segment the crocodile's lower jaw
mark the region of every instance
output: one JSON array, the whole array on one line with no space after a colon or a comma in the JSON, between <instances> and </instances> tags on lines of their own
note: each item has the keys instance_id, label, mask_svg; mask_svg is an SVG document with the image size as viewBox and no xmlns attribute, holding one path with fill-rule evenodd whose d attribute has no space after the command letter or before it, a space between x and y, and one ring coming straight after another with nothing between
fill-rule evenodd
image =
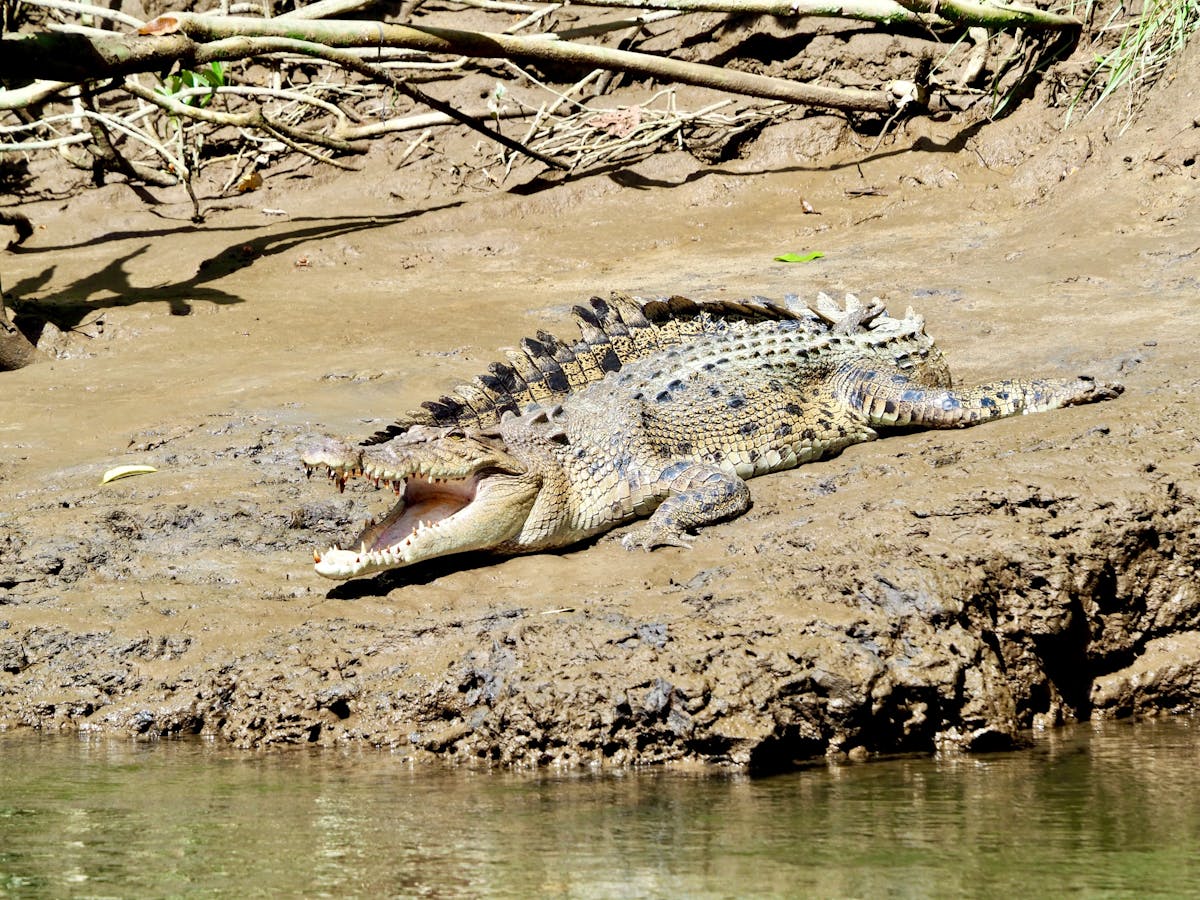
<instances>
[{"instance_id":1,"label":"crocodile's lower jaw","mask_svg":"<svg viewBox=\"0 0 1200 900\"><path fill-rule=\"evenodd\" d=\"M391 550L362 552L330 547L323 553L314 553L315 571L322 576L335 580L342 580L358 576L368 575L404 564L395 560Z\"/></svg>"}]
</instances>

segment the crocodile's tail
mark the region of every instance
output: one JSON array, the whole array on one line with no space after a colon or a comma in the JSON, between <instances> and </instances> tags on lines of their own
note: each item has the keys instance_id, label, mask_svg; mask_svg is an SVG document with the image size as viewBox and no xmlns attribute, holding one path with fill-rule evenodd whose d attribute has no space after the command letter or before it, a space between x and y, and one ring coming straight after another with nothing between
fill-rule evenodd
<instances>
[{"instance_id":1,"label":"crocodile's tail","mask_svg":"<svg viewBox=\"0 0 1200 900\"><path fill-rule=\"evenodd\" d=\"M698 333L723 329L728 323L773 320L803 320L824 327L809 310L794 310L764 299L697 302L680 296L646 301L615 293L607 300L597 297L573 309L581 337L571 344L543 331L521 341L519 349L507 351L507 363L492 363L488 372L405 415L395 423L366 439L363 444L382 443L416 425L473 428L493 427L508 412L518 413L530 403L551 404L629 363L665 348L681 344Z\"/></svg>"}]
</instances>

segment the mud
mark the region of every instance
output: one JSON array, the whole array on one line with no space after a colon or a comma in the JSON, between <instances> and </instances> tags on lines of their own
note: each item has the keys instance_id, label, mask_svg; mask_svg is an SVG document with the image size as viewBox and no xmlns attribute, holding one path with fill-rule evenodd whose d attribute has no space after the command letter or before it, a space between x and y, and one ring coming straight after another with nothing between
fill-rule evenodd
<instances>
[{"instance_id":1,"label":"mud","mask_svg":"<svg viewBox=\"0 0 1200 900\"><path fill-rule=\"evenodd\" d=\"M0 727L77 728L149 736L204 732L244 747L299 743L380 745L405 756L523 765L709 763L774 769L812 756L1012 747L1026 730L1084 718L1194 711L1200 698L1200 458L1196 398L1200 227L1195 216L1200 48L1193 47L1137 121L1123 133L1102 117L1059 133L1061 112L1032 101L1000 123L916 120L875 148L830 116L770 125L730 161L706 164L680 151L576 180L506 192L414 190L380 153L359 176L281 172L253 195L211 202L207 223L193 227L181 195L147 207L120 184L26 209L40 229L3 261L6 289L55 321L42 342L59 357L0 379ZM702 532L693 549L627 555L616 533L567 552L499 560L475 555L336 586L311 573L311 551L347 535L383 502L370 491L305 481L295 449L313 431L360 436L492 361L500 348L541 327L562 330L573 302L612 290L711 297L855 291L919 309L961 381L1085 372L1127 384L1120 400L956 432L904 434L751 483L755 507L743 518ZM98 485L108 467L153 464L156 473ZM773 262L779 252L825 253L804 266Z\"/></svg>"}]
</instances>

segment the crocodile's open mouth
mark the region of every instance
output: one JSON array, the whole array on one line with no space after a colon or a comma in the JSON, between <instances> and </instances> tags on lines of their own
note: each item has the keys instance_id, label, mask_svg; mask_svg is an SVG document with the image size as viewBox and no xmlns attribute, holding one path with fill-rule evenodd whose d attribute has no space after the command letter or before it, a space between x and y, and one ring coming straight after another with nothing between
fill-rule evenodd
<instances>
[{"instance_id":1,"label":"crocodile's open mouth","mask_svg":"<svg viewBox=\"0 0 1200 900\"><path fill-rule=\"evenodd\" d=\"M341 489L349 479L362 478L399 496L396 504L381 520L369 522L348 548L333 546L313 554L317 573L333 579L346 579L411 564L435 557L481 549L501 550L521 533L542 484L539 476L528 473L487 435L468 436L460 430L413 431L399 439L361 449L332 439L318 439L301 455L308 472L323 469Z\"/></svg>"},{"instance_id":2,"label":"crocodile's open mouth","mask_svg":"<svg viewBox=\"0 0 1200 900\"><path fill-rule=\"evenodd\" d=\"M452 529L456 524L455 517L462 515L476 498L480 482L488 473L480 472L463 479L440 479L413 475L403 479L380 479L375 482L377 487L391 490L401 498L382 519L369 521L347 549L332 546L323 553L313 552L318 573L337 578L343 577L352 556L354 569L388 567L405 564L412 547L426 545L439 529Z\"/></svg>"},{"instance_id":3,"label":"crocodile's open mouth","mask_svg":"<svg viewBox=\"0 0 1200 900\"><path fill-rule=\"evenodd\" d=\"M535 476L510 474L489 468L462 479L437 479L416 475L397 481L381 481L380 486L389 486L402 498L381 520L369 522L349 548L330 547L313 555L317 574L339 580L404 566L435 557L476 550L501 550L521 533L535 500L541 480Z\"/></svg>"},{"instance_id":4,"label":"crocodile's open mouth","mask_svg":"<svg viewBox=\"0 0 1200 900\"><path fill-rule=\"evenodd\" d=\"M381 487L389 488L402 497L381 521L368 523L354 543L371 550L379 550L411 542L422 529L442 527L444 523L467 508L475 498L480 480L484 473L477 473L471 477L460 480L437 479L412 476L401 482L381 483Z\"/></svg>"}]
</instances>

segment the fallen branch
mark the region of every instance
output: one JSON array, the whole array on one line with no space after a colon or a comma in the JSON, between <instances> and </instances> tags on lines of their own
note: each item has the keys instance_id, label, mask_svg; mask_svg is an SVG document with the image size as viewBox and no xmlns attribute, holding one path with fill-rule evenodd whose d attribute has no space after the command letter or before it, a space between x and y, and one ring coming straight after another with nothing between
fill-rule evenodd
<instances>
[{"instance_id":1,"label":"fallen branch","mask_svg":"<svg viewBox=\"0 0 1200 900\"><path fill-rule=\"evenodd\" d=\"M376 4L377 0L319 0L319 2L299 7L275 17L279 19L312 19L331 18L348 13L360 11Z\"/></svg>"},{"instance_id":2,"label":"fallen branch","mask_svg":"<svg viewBox=\"0 0 1200 900\"><path fill-rule=\"evenodd\" d=\"M24 108L42 101L67 88L74 86L77 82L69 82L37 80L21 88L7 90L0 87L0 110L8 110Z\"/></svg>"},{"instance_id":3,"label":"fallen branch","mask_svg":"<svg viewBox=\"0 0 1200 900\"><path fill-rule=\"evenodd\" d=\"M574 167L585 167L601 163L610 164L671 139L680 147L684 146L683 130L701 128L719 129L726 138L771 119L770 113L759 110L746 110L731 114L718 114L720 110L734 102L729 98L692 112L683 111L676 108L674 91L668 88L639 106L615 109L597 109L582 107L579 111L532 128L530 137L540 149L570 158ZM665 97L665 108L659 109L652 106L661 97ZM687 142L694 149L704 146L693 137Z\"/></svg>"},{"instance_id":4,"label":"fallen branch","mask_svg":"<svg viewBox=\"0 0 1200 900\"><path fill-rule=\"evenodd\" d=\"M1019 27L1029 29L1076 29L1082 27L1082 21L1074 16L1057 14L1025 6L980 3L973 0L897 0L900 4L912 11L923 14L934 13L957 24L993 28Z\"/></svg>"},{"instance_id":5,"label":"fallen branch","mask_svg":"<svg viewBox=\"0 0 1200 900\"><path fill-rule=\"evenodd\" d=\"M89 143L93 138L90 132L77 132L72 134L50 139L35 139L16 142L8 142L0 141L0 152L25 152L48 149L57 149L76 144ZM28 127L36 127L41 123L34 123Z\"/></svg>"},{"instance_id":6,"label":"fallen branch","mask_svg":"<svg viewBox=\"0 0 1200 900\"><path fill-rule=\"evenodd\" d=\"M136 73L168 71L176 64L188 69L199 65L196 58L199 46L183 34L146 40L132 35L105 34L96 36L68 33L39 32L30 34L3 35L0 39L0 79L22 82L31 77L43 80L74 83L122 76Z\"/></svg>"},{"instance_id":7,"label":"fallen branch","mask_svg":"<svg viewBox=\"0 0 1200 900\"><path fill-rule=\"evenodd\" d=\"M290 38L282 35L322 26L319 21L271 20L274 35L255 41L231 29L209 44L201 45L182 35L147 37L106 35L94 37L65 33L7 36L0 39L0 78L15 77L23 70L77 81L168 69L176 60L182 68L197 68L213 62L235 60L283 52L325 60L366 77L450 117L508 148L555 168L565 168L563 163L530 149L418 89L383 67L372 65L345 48ZM128 80L123 86L126 91L179 117L225 125L280 132L288 145L311 143L341 152L361 153L366 149L340 139L297 129L270 119L258 109L243 114L223 113L180 102ZM221 21L264 24L263 20L229 17ZM372 47L377 41L365 40L357 46ZM85 75L81 67L90 60L92 64Z\"/></svg>"},{"instance_id":8,"label":"fallen branch","mask_svg":"<svg viewBox=\"0 0 1200 900\"><path fill-rule=\"evenodd\" d=\"M401 117L396 117L373 123L355 126L349 126L339 132L339 136L347 140L359 140L376 138L386 134L400 133L417 130L423 130L442 125L453 125L461 120L441 112L427 112ZM465 114L481 120L490 116L506 119L527 117L531 114L522 108L494 113L485 111Z\"/></svg>"},{"instance_id":9,"label":"fallen branch","mask_svg":"<svg viewBox=\"0 0 1200 900\"><path fill-rule=\"evenodd\" d=\"M566 169L566 165L558 160L538 152L496 130L489 129L483 122L461 112L449 104L435 98L398 77L387 69L372 65L352 54L315 43L288 40L294 51L333 62L342 67L355 72L375 82L384 84L415 101L453 118L462 124L515 152L520 153L555 169Z\"/></svg>"},{"instance_id":10,"label":"fallen branch","mask_svg":"<svg viewBox=\"0 0 1200 900\"><path fill-rule=\"evenodd\" d=\"M651 10L672 10L686 12L714 12L736 14L756 14L790 18L800 16L848 18L890 25L901 24L929 23L929 18L920 16L914 11L893 0L798 0L690 0L599 0L572 0L573 5L628 8Z\"/></svg>"},{"instance_id":11,"label":"fallen branch","mask_svg":"<svg viewBox=\"0 0 1200 900\"><path fill-rule=\"evenodd\" d=\"M653 11L631 18L626 18L565 29L544 36L552 39L563 40L573 40L577 38L595 36L608 33L614 31L637 28L641 28L648 24L667 20L683 15L683 11L669 10ZM506 33L513 33L514 29L506 29Z\"/></svg>"},{"instance_id":12,"label":"fallen branch","mask_svg":"<svg viewBox=\"0 0 1200 900\"><path fill-rule=\"evenodd\" d=\"M772 15L784 18L803 16L848 18L890 25L919 23L928 25L953 23L998 28L1017 26L1034 29L1060 29L1081 27L1082 22L1075 17L1051 13L1034 8L1011 5L994 5L965 0L572 0L574 5L696 12L713 12Z\"/></svg>"},{"instance_id":13,"label":"fallen branch","mask_svg":"<svg viewBox=\"0 0 1200 900\"><path fill-rule=\"evenodd\" d=\"M25 5L54 9L88 16L118 22L134 29L142 27L143 21L122 12L74 0L21 0Z\"/></svg>"},{"instance_id":14,"label":"fallen branch","mask_svg":"<svg viewBox=\"0 0 1200 900\"><path fill-rule=\"evenodd\" d=\"M177 183L178 179L141 164L129 160L117 150L108 130L115 130L126 136L140 141L162 156L166 163L178 172L184 168L182 156L174 158L162 144L138 130L96 109L90 90L82 92L80 116L86 116L92 141L84 149L95 158L109 164L111 168L129 177L162 187L170 187Z\"/></svg>"},{"instance_id":15,"label":"fallen branch","mask_svg":"<svg viewBox=\"0 0 1200 900\"><path fill-rule=\"evenodd\" d=\"M245 128L252 128L281 133L296 143L310 143L343 153L365 153L365 147L316 132L297 129L263 113L258 107L244 113L228 113L186 104L175 98L146 88L132 79L127 79L122 86L125 91L144 101L160 107L174 116L185 117L211 124Z\"/></svg>"},{"instance_id":16,"label":"fallen branch","mask_svg":"<svg viewBox=\"0 0 1200 900\"><path fill-rule=\"evenodd\" d=\"M253 47L253 39L291 39L329 48L402 47L440 54L472 56L478 58L522 60L609 69L654 78L712 88L738 94L826 108L887 113L894 108L888 92L826 87L628 51L556 40L442 28L393 25L376 22L329 21L283 22L235 17L214 17L188 13L173 13L159 17L145 27L153 34L174 36L176 30L197 41L244 41L243 56ZM213 58L212 44L193 47L193 57L202 62Z\"/></svg>"}]
</instances>

